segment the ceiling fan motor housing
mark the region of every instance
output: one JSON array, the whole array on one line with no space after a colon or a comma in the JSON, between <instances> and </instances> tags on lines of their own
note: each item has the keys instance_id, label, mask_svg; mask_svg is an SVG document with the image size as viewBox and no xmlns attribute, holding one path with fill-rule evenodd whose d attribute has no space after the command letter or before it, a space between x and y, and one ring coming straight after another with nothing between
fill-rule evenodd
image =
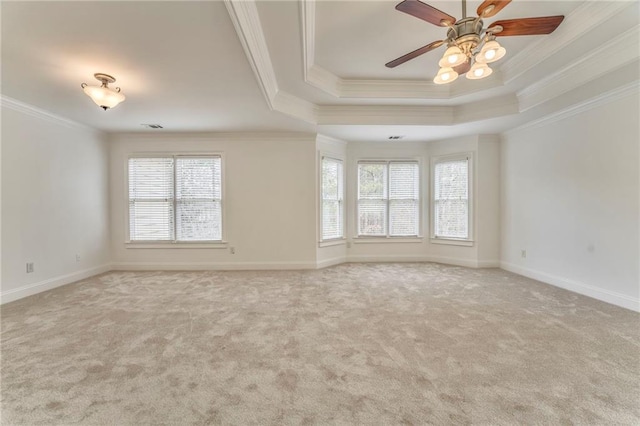
<instances>
[{"instance_id":1,"label":"ceiling fan motor housing","mask_svg":"<svg viewBox=\"0 0 640 426\"><path fill-rule=\"evenodd\" d=\"M473 50L480 44L481 39L480 35L483 29L483 23L482 19L470 17L458 21L448 30L447 35L448 40L452 41L461 49L463 53L469 57L473 54Z\"/></svg>"}]
</instances>

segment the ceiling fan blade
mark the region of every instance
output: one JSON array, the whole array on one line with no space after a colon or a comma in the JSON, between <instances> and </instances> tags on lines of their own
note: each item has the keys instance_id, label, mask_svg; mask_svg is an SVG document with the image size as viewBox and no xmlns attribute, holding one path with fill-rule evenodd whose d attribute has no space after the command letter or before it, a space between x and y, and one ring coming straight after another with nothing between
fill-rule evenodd
<instances>
[{"instance_id":1,"label":"ceiling fan blade","mask_svg":"<svg viewBox=\"0 0 640 426\"><path fill-rule=\"evenodd\" d=\"M439 40L426 45L413 51L385 64L385 66L389 68L393 68L406 62L416 57L428 52L441 46L445 41Z\"/></svg>"},{"instance_id":2,"label":"ceiling fan blade","mask_svg":"<svg viewBox=\"0 0 640 426\"><path fill-rule=\"evenodd\" d=\"M495 15L511 2L511 0L485 0L477 9L477 14L482 18L486 18L491 17Z\"/></svg>"},{"instance_id":3,"label":"ceiling fan blade","mask_svg":"<svg viewBox=\"0 0 640 426\"><path fill-rule=\"evenodd\" d=\"M453 67L453 70L457 72L460 75L467 73L470 70L471 66L470 60L467 60L467 61L455 67Z\"/></svg>"},{"instance_id":4,"label":"ceiling fan blade","mask_svg":"<svg viewBox=\"0 0 640 426\"><path fill-rule=\"evenodd\" d=\"M495 33L496 36L538 35L552 33L560 24L563 20L565 16L559 15L557 16L540 17L530 18L526 18L497 21L491 24L488 29L490 33L491 28L498 27L502 27L501 31Z\"/></svg>"},{"instance_id":5,"label":"ceiling fan blade","mask_svg":"<svg viewBox=\"0 0 640 426\"><path fill-rule=\"evenodd\" d=\"M452 25L456 22L456 18L453 17L433 7L418 0L405 0L395 6L396 9L438 26L447 26L442 23L447 22Z\"/></svg>"}]
</instances>

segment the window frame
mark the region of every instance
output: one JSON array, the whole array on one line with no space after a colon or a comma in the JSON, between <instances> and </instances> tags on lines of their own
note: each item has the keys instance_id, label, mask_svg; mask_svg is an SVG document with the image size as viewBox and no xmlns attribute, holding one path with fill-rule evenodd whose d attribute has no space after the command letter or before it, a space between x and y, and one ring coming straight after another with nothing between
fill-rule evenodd
<instances>
[{"instance_id":1,"label":"window frame","mask_svg":"<svg viewBox=\"0 0 640 426\"><path fill-rule=\"evenodd\" d=\"M431 182L430 189L430 239L431 243L465 246L473 246L474 242L474 206L475 202L474 185L474 152L463 152L461 153L451 154L431 157L431 162L430 178ZM467 160L467 182L468 186L467 209L467 224L468 234L467 238L460 238L444 236L437 236L435 227L436 211L435 189L436 185L435 172L437 164L461 160Z\"/></svg>"},{"instance_id":2,"label":"window frame","mask_svg":"<svg viewBox=\"0 0 640 426\"><path fill-rule=\"evenodd\" d=\"M319 186L318 184L319 212L318 235L319 247L325 247L335 245L346 244L346 199L345 195L346 189L346 173L345 160L336 155L320 153L319 163L318 178ZM323 184L323 161L327 159L342 163L341 184L342 192L339 205L341 214L341 222L342 235L338 237L324 239L323 235L324 211Z\"/></svg>"},{"instance_id":3,"label":"window frame","mask_svg":"<svg viewBox=\"0 0 640 426\"><path fill-rule=\"evenodd\" d=\"M125 246L132 249L145 248L143 249L182 248L194 249L201 248L210 248L223 249L229 245L225 239L226 234L225 229L226 219L224 198L226 193L225 188L225 158L222 152L157 152L147 153L141 152L127 155L125 159L124 175L125 211ZM202 240L194 241L176 240L176 224L175 226L177 208L176 191L176 166L178 158L220 158L221 195L220 199L221 217L221 240ZM134 158L171 158L174 160L173 179L174 235L174 240L130 240L130 207L129 184L129 161Z\"/></svg>"},{"instance_id":4,"label":"window frame","mask_svg":"<svg viewBox=\"0 0 640 426\"><path fill-rule=\"evenodd\" d=\"M420 158L363 158L355 160L355 208L354 235L353 239L354 243L397 242L409 242L407 243L419 242L423 240L423 205L425 197L423 182L422 162ZM414 235L390 235L390 206L389 187L390 183L389 166L392 163L413 163L417 165L418 179L417 218L417 233ZM386 196L385 202L387 203L385 222L386 222L386 234L372 235L360 234L359 224L360 216L360 200L359 195L360 181L359 164L385 164L387 169Z\"/></svg>"}]
</instances>

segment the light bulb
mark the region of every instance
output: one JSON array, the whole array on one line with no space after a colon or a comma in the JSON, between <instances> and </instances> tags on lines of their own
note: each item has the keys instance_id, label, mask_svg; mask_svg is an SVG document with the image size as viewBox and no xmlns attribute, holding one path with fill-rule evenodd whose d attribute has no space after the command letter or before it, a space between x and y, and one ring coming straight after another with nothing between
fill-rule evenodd
<instances>
[{"instance_id":1,"label":"light bulb","mask_svg":"<svg viewBox=\"0 0 640 426\"><path fill-rule=\"evenodd\" d=\"M437 84L444 84L452 82L458 78L458 73L450 67L442 67L439 71L433 81Z\"/></svg>"},{"instance_id":2,"label":"light bulb","mask_svg":"<svg viewBox=\"0 0 640 426\"><path fill-rule=\"evenodd\" d=\"M454 67L461 64L466 61L466 57L458 47L452 44L445 52L443 56L439 62L439 67Z\"/></svg>"},{"instance_id":3,"label":"light bulb","mask_svg":"<svg viewBox=\"0 0 640 426\"><path fill-rule=\"evenodd\" d=\"M475 62L474 64L466 74L467 79L479 79L484 78L490 75L493 71L487 64L483 63Z\"/></svg>"},{"instance_id":4,"label":"light bulb","mask_svg":"<svg viewBox=\"0 0 640 426\"><path fill-rule=\"evenodd\" d=\"M496 40L490 40L484 45L479 54L475 55L476 62L481 63L489 63L494 62L502 58L506 53L506 49L500 45Z\"/></svg>"}]
</instances>

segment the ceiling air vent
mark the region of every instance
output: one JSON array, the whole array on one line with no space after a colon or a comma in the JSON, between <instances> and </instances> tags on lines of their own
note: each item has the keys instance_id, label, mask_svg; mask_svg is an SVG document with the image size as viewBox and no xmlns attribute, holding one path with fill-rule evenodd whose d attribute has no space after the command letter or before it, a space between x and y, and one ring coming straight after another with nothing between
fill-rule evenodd
<instances>
[{"instance_id":1,"label":"ceiling air vent","mask_svg":"<svg viewBox=\"0 0 640 426\"><path fill-rule=\"evenodd\" d=\"M399 140L403 138L405 136L395 135L393 136L389 136L388 139L391 140Z\"/></svg>"},{"instance_id":2,"label":"ceiling air vent","mask_svg":"<svg viewBox=\"0 0 640 426\"><path fill-rule=\"evenodd\" d=\"M153 129L163 129L163 126L159 124L142 124L140 125L146 128Z\"/></svg>"}]
</instances>

